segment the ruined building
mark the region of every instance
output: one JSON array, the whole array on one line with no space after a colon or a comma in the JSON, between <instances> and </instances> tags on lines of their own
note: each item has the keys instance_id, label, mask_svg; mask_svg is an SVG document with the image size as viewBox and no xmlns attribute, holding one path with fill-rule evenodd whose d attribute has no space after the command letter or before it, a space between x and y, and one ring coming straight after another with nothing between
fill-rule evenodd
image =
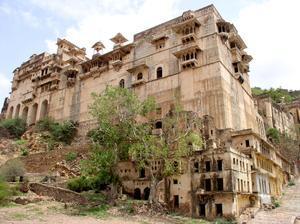
<instances>
[{"instance_id":1,"label":"ruined building","mask_svg":"<svg viewBox=\"0 0 300 224\"><path fill-rule=\"evenodd\" d=\"M181 166L181 174L169 179L170 194L167 203L171 203L174 209L196 216L213 217L220 215L238 215L247 207L271 202L271 197L281 195L283 186L290 176L290 164L266 138L264 118L260 115L254 104L249 81L249 63L253 58L245 51L246 45L233 24L224 20L213 5L194 11L188 11L176 18L134 35L133 43L128 43L125 37L119 33L110 40L114 43L113 49L107 53L101 54L104 45L99 41L93 45L95 53L91 59L87 58L85 49L77 46L64 39L57 39L57 53L53 54L44 53L32 56L19 67L15 69L12 84L12 90L8 103L6 113L7 118L23 117L29 125L46 116L51 117L58 121L69 119L79 122L81 135L95 126L95 121L90 117L88 105L92 103L91 92L101 93L108 85L131 89L142 99L151 96L155 97L158 105L156 123L154 133L159 134L163 125L161 119L167 114L174 99L174 92L179 90L184 110L196 113L199 117L203 117L205 138L207 143L204 149L195 150L194 159ZM149 197L149 179L146 171L137 171L132 161L120 163L118 169L123 180L124 190L138 199ZM163 192L166 185L162 182L157 193L158 200L166 202ZM285 130L285 122L279 127ZM159 167L158 161L152 168ZM290 122L288 116L286 122Z\"/></svg>"}]
</instances>

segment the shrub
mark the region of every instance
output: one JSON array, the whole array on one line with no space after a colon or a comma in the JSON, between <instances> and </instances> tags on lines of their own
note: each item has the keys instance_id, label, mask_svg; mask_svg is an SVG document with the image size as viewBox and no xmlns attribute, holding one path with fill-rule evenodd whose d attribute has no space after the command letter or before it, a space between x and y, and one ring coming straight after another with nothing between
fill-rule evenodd
<instances>
[{"instance_id":1,"label":"shrub","mask_svg":"<svg viewBox=\"0 0 300 224\"><path fill-rule=\"evenodd\" d=\"M65 157L66 161L70 162L75 160L76 159L78 155L77 152L69 152L68 155L67 153Z\"/></svg>"},{"instance_id":2,"label":"shrub","mask_svg":"<svg viewBox=\"0 0 300 224\"><path fill-rule=\"evenodd\" d=\"M126 201L124 205L120 208L120 212L121 211L128 214L133 214L135 211L133 202L129 200L130 201Z\"/></svg>"},{"instance_id":3,"label":"shrub","mask_svg":"<svg viewBox=\"0 0 300 224\"><path fill-rule=\"evenodd\" d=\"M29 151L26 145L27 143L27 141L23 139L18 139L20 140L16 140L15 143L19 148L21 152L21 156L27 156L29 153Z\"/></svg>"},{"instance_id":4,"label":"shrub","mask_svg":"<svg viewBox=\"0 0 300 224\"><path fill-rule=\"evenodd\" d=\"M277 201L275 201L274 204L275 208L276 208L280 207L280 203Z\"/></svg>"},{"instance_id":5,"label":"shrub","mask_svg":"<svg viewBox=\"0 0 300 224\"><path fill-rule=\"evenodd\" d=\"M30 153L29 152L27 148L21 148L21 156L26 156Z\"/></svg>"},{"instance_id":6,"label":"shrub","mask_svg":"<svg viewBox=\"0 0 300 224\"><path fill-rule=\"evenodd\" d=\"M112 177L106 173L101 172L98 176L89 177L83 176L70 180L67 185L69 189L78 192L88 191L91 190L95 190L97 191L105 189L106 186L113 182L113 177Z\"/></svg>"},{"instance_id":7,"label":"shrub","mask_svg":"<svg viewBox=\"0 0 300 224\"><path fill-rule=\"evenodd\" d=\"M88 178L84 176L81 176L81 177L73 179L69 181L68 180L67 186L69 189L74 191L79 192L91 190L93 189L92 187L91 180Z\"/></svg>"},{"instance_id":8,"label":"shrub","mask_svg":"<svg viewBox=\"0 0 300 224\"><path fill-rule=\"evenodd\" d=\"M273 142L274 141L275 143L279 143L280 137L279 131L275 128L270 128L267 130L267 134L268 138L271 138Z\"/></svg>"},{"instance_id":9,"label":"shrub","mask_svg":"<svg viewBox=\"0 0 300 224\"><path fill-rule=\"evenodd\" d=\"M4 179L0 177L0 205L4 205L8 200L11 195L12 195L8 184L3 180Z\"/></svg>"},{"instance_id":10,"label":"shrub","mask_svg":"<svg viewBox=\"0 0 300 224\"><path fill-rule=\"evenodd\" d=\"M56 123L56 125L53 125L50 131L53 137L58 141L65 142L63 143L70 144L74 137L76 133L76 126L74 122L72 121L64 121L62 124Z\"/></svg>"},{"instance_id":11,"label":"shrub","mask_svg":"<svg viewBox=\"0 0 300 224\"><path fill-rule=\"evenodd\" d=\"M12 160L7 162L1 167L0 171L0 175L4 177L5 180L10 182L14 182L16 181L16 177L24 175L25 171L23 163L19 160Z\"/></svg>"},{"instance_id":12,"label":"shrub","mask_svg":"<svg viewBox=\"0 0 300 224\"><path fill-rule=\"evenodd\" d=\"M293 181L289 181L288 184L288 186L294 186L295 184L295 182Z\"/></svg>"},{"instance_id":13,"label":"shrub","mask_svg":"<svg viewBox=\"0 0 300 224\"><path fill-rule=\"evenodd\" d=\"M44 118L38 121L35 127L36 130L39 131L49 131L53 128L51 127L56 124L54 120L52 118L48 117L47 117L45 118Z\"/></svg>"},{"instance_id":14,"label":"shrub","mask_svg":"<svg viewBox=\"0 0 300 224\"><path fill-rule=\"evenodd\" d=\"M54 147L54 143L57 142L62 142L66 144L70 144L72 141L76 133L76 126L75 122L71 121L65 121L62 123L55 122L52 118L45 118L37 122L36 129L38 131L49 131L50 135L50 138L48 138L49 142L48 146L51 151Z\"/></svg>"},{"instance_id":15,"label":"shrub","mask_svg":"<svg viewBox=\"0 0 300 224\"><path fill-rule=\"evenodd\" d=\"M19 138L26 130L26 123L23 119L17 118L13 119L7 119L0 122L0 127L6 129L11 136Z\"/></svg>"}]
</instances>

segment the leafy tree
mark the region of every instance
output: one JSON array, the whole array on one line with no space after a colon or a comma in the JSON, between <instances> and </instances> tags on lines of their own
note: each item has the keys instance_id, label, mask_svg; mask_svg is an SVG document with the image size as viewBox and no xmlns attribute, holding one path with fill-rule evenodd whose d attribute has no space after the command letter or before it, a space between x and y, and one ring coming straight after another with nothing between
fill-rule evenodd
<instances>
[{"instance_id":1,"label":"leafy tree","mask_svg":"<svg viewBox=\"0 0 300 224\"><path fill-rule=\"evenodd\" d=\"M200 128L201 124L200 120L195 113L183 111L181 107L178 99L175 99L176 104L170 111L162 121L163 124L161 136L156 136L149 134L151 131L151 126L143 125L135 131L136 139L130 149L130 154L135 162L141 168L145 169L149 172L151 179L149 199L151 203L156 201L155 194L156 196L157 185L160 180L164 180L167 181L167 178L175 174L179 174L181 170L184 166L184 162L187 157L192 156L195 147L202 147L203 143L200 134ZM160 161L160 165L158 170L153 169L154 162ZM169 201L168 197L170 189L165 187L166 202Z\"/></svg>"},{"instance_id":2,"label":"leafy tree","mask_svg":"<svg viewBox=\"0 0 300 224\"><path fill-rule=\"evenodd\" d=\"M179 166L183 160L181 158L191 155L193 151L193 147L202 147L202 140L197 130L200 126L199 120L195 114L183 111L177 103L163 120L163 126L161 135L153 135L152 133L154 118L153 113L155 106L155 101L151 98L141 102L132 91L127 89L108 87L102 95L93 94L94 102L90 107L91 113L98 121L98 127L88 134L98 146L91 156L91 159L86 161L84 167L89 175L96 174L109 175L115 178L111 181L117 182L118 178L115 168L118 162L122 160L132 159L136 164L138 169L144 169L149 172L151 179L150 201L155 202L155 195L158 182L163 179L180 172ZM159 170L152 169L153 163L158 161L160 162Z\"/></svg>"},{"instance_id":3,"label":"leafy tree","mask_svg":"<svg viewBox=\"0 0 300 224\"><path fill-rule=\"evenodd\" d=\"M129 150L134 140L136 140L134 132L142 127L142 126L137 120L142 118L155 107L153 99L149 98L144 101L140 101L136 95L131 90L120 88L107 87L103 94L93 94L94 103L90 107L90 111L92 115L98 122L98 127L88 134L96 145L90 159L84 162L83 167L84 173L91 175L100 175L99 180L107 183L110 182L113 184L113 192L116 192L116 188L118 181L118 176L116 170L117 163L122 160L127 160L129 157Z\"/></svg>"},{"instance_id":4,"label":"leafy tree","mask_svg":"<svg viewBox=\"0 0 300 224\"><path fill-rule=\"evenodd\" d=\"M280 134L278 130L275 128L269 128L267 131L266 135L268 136L266 137L273 139L271 140L275 142L273 143L279 143L280 138Z\"/></svg>"},{"instance_id":5,"label":"leafy tree","mask_svg":"<svg viewBox=\"0 0 300 224\"><path fill-rule=\"evenodd\" d=\"M296 91L279 88L275 89L274 88L266 89L262 89L259 87L255 87L253 88L252 89L252 94L257 96L262 95L266 95L272 98L273 101L277 103L283 103L281 102L288 103L292 101L298 97L300 97L299 91L295 90Z\"/></svg>"}]
</instances>

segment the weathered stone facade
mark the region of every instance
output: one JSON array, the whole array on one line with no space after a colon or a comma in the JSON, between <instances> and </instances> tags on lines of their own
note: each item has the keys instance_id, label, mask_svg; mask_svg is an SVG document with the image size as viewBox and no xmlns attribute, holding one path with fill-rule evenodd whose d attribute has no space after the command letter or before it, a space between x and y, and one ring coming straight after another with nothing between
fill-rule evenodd
<instances>
[{"instance_id":1,"label":"weathered stone facade","mask_svg":"<svg viewBox=\"0 0 300 224\"><path fill-rule=\"evenodd\" d=\"M246 45L232 23L225 22L212 4L199 10L184 12L181 16L135 35L133 43L124 44L127 40L119 32L112 40L115 44L112 51L103 54L98 53L105 47L100 41L93 46L97 53L90 59L86 57L84 48L79 48L65 39L57 39L57 53L50 55L46 53L33 56L14 71L11 93L5 117L23 117L29 125L46 116L50 116L58 121L69 119L79 122L81 134L85 134L96 122L90 117L88 105L92 103L91 92L101 93L109 85L130 88L142 99L151 96L155 97L158 107L156 120L160 121L169 111L175 99L175 94L179 92L184 110L196 113L204 121L203 134L207 143L203 149L195 150L195 154L189 159L183 161L182 169L179 175L161 181L156 195L159 200L172 205L174 209L196 216L214 217L218 215L239 215L247 206L258 206L262 203L270 203L272 196L279 196L283 185L290 174L290 165L266 139L264 120L255 108L249 81L249 63L253 58L245 52ZM118 169L123 185L123 191L133 195L136 199L149 198L149 176L146 171L138 171L131 160L119 163ZM168 198L164 193L166 186L171 190ZM159 135L160 127L152 132ZM159 166L159 161L155 161L154 168Z\"/></svg>"}]
</instances>

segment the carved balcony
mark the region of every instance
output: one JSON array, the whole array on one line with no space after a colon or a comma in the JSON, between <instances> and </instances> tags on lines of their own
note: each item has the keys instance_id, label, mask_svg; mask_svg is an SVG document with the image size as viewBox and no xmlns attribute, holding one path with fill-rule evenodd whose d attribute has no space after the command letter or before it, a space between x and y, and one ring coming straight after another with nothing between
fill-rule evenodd
<instances>
[{"instance_id":1,"label":"carved balcony","mask_svg":"<svg viewBox=\"0 0 300 224\"><path fill-rule=\"evenodd\" d=\"M35 98L35 95L33 91L32 92L28 92L24 94L23 93L22 99L22 103L27 103L31 101Z\"/></svg>"},{"instance_id":2,"label":"carved balcony","mask_svg":"<svg viewBox=\"0 0 300 224\"><path fill-rule=\"evenodd\" d=\"M241 51L236 47L232 48L231 47L232 62L234 63L243 61L242 60L242 58Z\"/></svg>"}]
</instances>

